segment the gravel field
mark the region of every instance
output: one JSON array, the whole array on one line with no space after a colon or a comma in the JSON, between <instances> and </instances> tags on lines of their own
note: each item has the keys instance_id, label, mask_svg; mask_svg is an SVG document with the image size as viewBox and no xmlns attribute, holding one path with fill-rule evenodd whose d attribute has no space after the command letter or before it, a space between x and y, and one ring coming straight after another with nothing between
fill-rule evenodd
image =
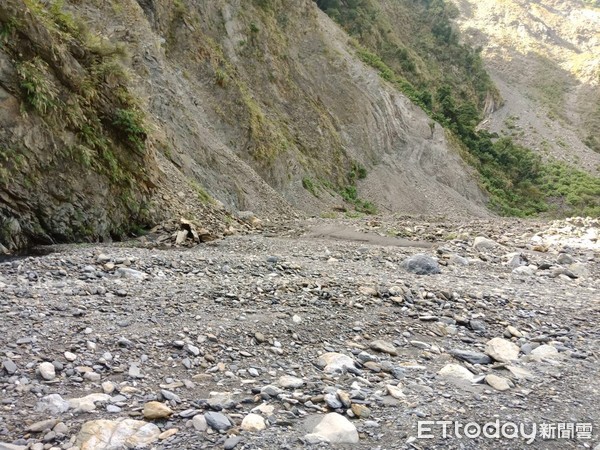
<instances>
[{"instance_id":1,"label":"gravel field","mask_svg":"<svg viewBox=\"0 0 600 450\"><path fill-rule=\"evenodd\" d=\"M0 449L240 449L350 448L355 449L541 449L600 448L600 263L599 220L577 218L552 223L505 220L456 221L402 219L317 220L284 223L190 248L152 248L149 239L109 245L81 245L49 248L44 256L14 257L0 263ZM496 422L500 438L458 438L455 426ZM531 438L514 434L510 423L519 424ZM449 421L446 439L439 421Z\"/></svg>"}]
</instances>

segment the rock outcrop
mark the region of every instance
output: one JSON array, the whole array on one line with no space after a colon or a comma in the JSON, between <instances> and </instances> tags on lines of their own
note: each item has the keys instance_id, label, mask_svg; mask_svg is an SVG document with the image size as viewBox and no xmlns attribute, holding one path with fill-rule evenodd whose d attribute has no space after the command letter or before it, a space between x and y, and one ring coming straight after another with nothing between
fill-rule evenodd
<instances>
[{"instance_id":1,"label":"rock outcrop","mask_svg":"<svg viewBox=\"0 0 600 450\"><path fill-rule=\"evenodd\" d=\"M124 1L116 11L107 3L85 5L67 1L62 8L9 0L0 4L0 19L7 44L0 49L0 243L9 250L33 244L117 238L170 217L188 216L201 221L223 222L228 211L251 210L260 216L291 214L295 209L317 213L342 203L339 194L350 182L349 173L360 166L362 175L356 183L359 197L376 205L381 212L486 215L484 195L442 128L359 59L346 34L310 0L258 2L223 0L200 4L185 0L171 3Z\"/></svg>"}]
</instances>

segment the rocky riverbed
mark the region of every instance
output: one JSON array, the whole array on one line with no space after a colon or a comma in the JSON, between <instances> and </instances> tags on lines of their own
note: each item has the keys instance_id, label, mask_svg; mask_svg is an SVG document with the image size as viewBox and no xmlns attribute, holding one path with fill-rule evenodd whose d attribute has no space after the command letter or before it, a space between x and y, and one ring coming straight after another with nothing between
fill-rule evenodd
<instances>
[{"instance_id":1,"label":"rocky riverbed","mask_svg":"<svg viewBox=\"0 0 600 450\"><path fill-rule=\"evenodd\" d=\"M385 220L315 220L290 222L188 248L155 249L144 239L125 244L63 246L44 256L14 258L0 263L0 449L75 450L138 448L173 449L284 449L345 447L355 449L410 449L599 448L600 436L600 326L600 221L579 218L551 223L511 220L459 222L401 218ZM534 439L503 432L501 438L456 436L454 424L497 422L499 428L509 422L538 428ZM441 421L452 422L444 439Z\"/></svg>"}]
</instances>

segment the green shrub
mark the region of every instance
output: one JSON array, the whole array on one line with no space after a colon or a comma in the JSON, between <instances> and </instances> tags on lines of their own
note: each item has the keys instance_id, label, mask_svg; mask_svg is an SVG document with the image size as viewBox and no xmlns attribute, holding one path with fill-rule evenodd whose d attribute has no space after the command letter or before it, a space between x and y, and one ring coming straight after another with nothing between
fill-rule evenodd
<instances>
[{"instance_id":1,"label":"green shrub","mask_svg":"<svg viewBox=\"0 0 600 450\"><path fill-rule=\"evenodd\" d=\"M308 177L304 177L302 180L302 184L303 188L310 192L312 195L318 198L319 196L317 192L317 188L314 182Z\"/></svg>"},{"instance_id":2,"label":"green shrub","mask_svg":"<svg viewBox=\"0 0 600 450\"><path fill-rule=\"evenodd\" d=\"M350 203L354 203L358 198L358 196L356 186L351 185L343 188L340 192L341 197L346 201Z\"/></svg>"},{"instance_id":3,"label":"green shrub","mask_svg":"<svg viewBox=\"0 0 600 450\"><path fill-rule=\"evenodd\" d=\"M229 76L225 70L218 68L215 72L215 74L216 84L224 88L227 86L229 80Z\"/></svg>"},{"instance_id":4,"label":"green shrub","mask_svg":"<svg viewBox=\"0 0 600 450\"><path fill-rule=\"evenodd\" d=\"M351 169L348 175L349 180L350 180L353 184L356 179L361 180L366 178L367 176L367 171L365 167L357 163L353 162L351 168Z\"/></svg>"},{"instance_id":5,"label":"green shrub","mask_svg":"<svg viewBox=\"0 0 600 450\"><path fill-rule=\"evenodd\" d=\"M117 109L115 112L112 124L125 134L128 141L137 152L143 152L145 149L145 144L147 136L147 132L145 128L143 114L138 110Z\"/></svg>"},{"instance_id":6,"label":"green shrub","mask_svg":"<svg viewBox=\"0 0 600 450\"><path fill-rule=\"evenodd\" d=\"M554 162L543 166L540 175L540 188L544 195L550 200L553 205L550 211L560 215L579 215L600 216L600 178L591 176L587 173L558 162Z\"/></svg>"},{"instance_id":7,"label":"green shrub","mask_svg":"<svg viewBox=\"0 0 600 450\"><path fill-rule=\"evenodd\" d=\"M355 204L355 207L356 211L367 214L372 215L373 215L377 214L377 210L376 206L372 203L368 201L362 200L357 200Z\"/></svg>"}]
</instances>

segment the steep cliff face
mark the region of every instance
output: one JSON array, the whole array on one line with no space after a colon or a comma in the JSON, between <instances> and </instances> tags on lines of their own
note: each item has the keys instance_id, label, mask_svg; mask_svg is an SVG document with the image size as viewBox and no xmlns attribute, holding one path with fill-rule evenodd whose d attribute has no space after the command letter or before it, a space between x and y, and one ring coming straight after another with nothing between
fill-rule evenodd
<instances>
[{"instance_id":1,"label":"steep cliff face","mask_svg":"<svg viewBox=\"0 0 600 450\"><path fill-rule=\"evenodd\" d=\"M472 44L483 47L483 56L489 72L505 100L504 107L489 116L484 126L490 130L511 135L518 141L546 156L575 165L593 174L599 174L600 167L600 9L591 2L555 0L526 1L522 0L454 0L460 11L458 19L461 28Z\"/></svg>"},{"instance_id":2,"label":"steep cliff face","mask_svg":"<svg viewBox=\"0 0 600 450\"><path fill-rule=\"evenodd\" d=\"M228 211L251 210L260 215L290 214L295 210L323 212L345 200L362 207L372 202L383 212L486 215L485 198L468 169L448 141L443 129L358 59L347 35L309 0L205 1L137 1L69 3L7 0L0 5L3 44L0 50L0 163L0 243L12 249L33 243L117 237L136 227L151 224L172 214L195 216L200 219L225 214L207 194L223 203Z\"/></svg>"}]
</instances>

